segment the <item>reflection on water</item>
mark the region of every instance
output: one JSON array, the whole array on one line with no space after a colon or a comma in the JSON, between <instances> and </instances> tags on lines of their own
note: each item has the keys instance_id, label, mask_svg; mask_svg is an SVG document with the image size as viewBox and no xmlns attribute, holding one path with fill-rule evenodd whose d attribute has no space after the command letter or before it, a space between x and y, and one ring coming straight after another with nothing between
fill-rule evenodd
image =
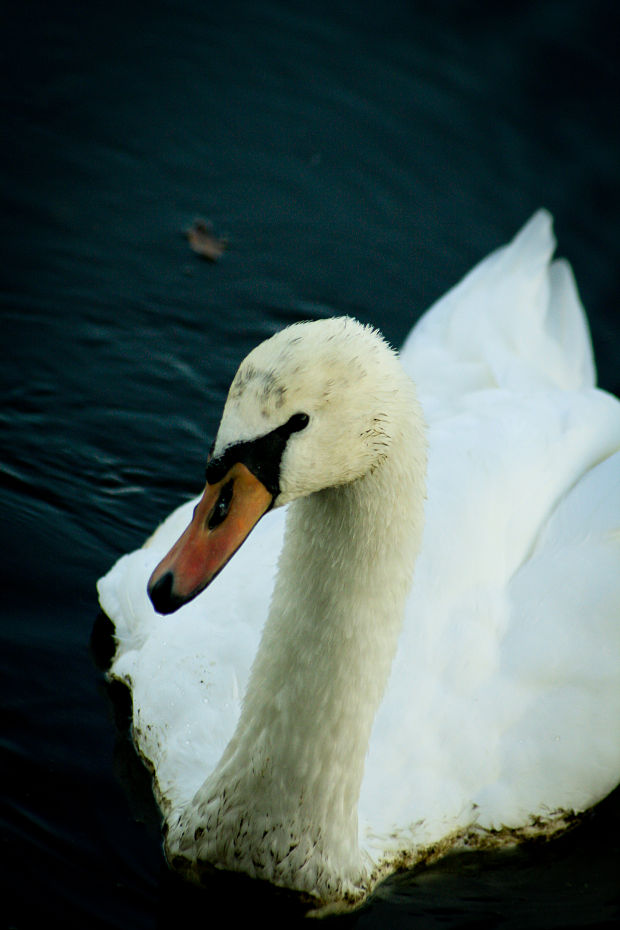
<instances>
[{"instance_id":1,"label":"reflection on water","mask_svg":"<svg viewBox=\"0 0 620 930\"><path fill-rule=\"evenodd\" d=\"M24 928L58 915L66 926L153 927L208 913L215 897L234 911L290 922L287 906L273 891L234 891L218 874L205 894L179 886L164 868L148 784L126 791L129 739L118 731L87 646L96 606L94 582L121 552L134 548L175 504L199 490L204 461L230 377L247 349L287 321L344 312L378 325L398 345L421 312L481 256L507 239L540 204L553 211L563 252L572 260L590 318L602 385L618 392L617 244L620 239L617 110L618 74L610 4L492 4L365 2L345 10L326 3L184 3L116 4L101 6L9 4L2 82L5 140L1 153L5 223L2 301L3 338L0 487L3 521L2 750L6 784L2 834L9 888L6 925ZM618 917L618 793L568 835L552 843L511 852L453 857L422 872L390 878L360 913L340 920L365 926L588 926ZM196 216L209 216L230 246L215 266L190 254L183 232Z\"/></svg>"}]
</instances>

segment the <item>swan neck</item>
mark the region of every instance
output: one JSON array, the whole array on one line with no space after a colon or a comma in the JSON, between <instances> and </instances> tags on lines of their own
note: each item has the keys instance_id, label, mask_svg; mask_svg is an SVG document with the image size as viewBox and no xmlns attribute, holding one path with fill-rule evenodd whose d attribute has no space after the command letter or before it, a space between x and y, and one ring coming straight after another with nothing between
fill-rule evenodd
<instances>
[{"instance_id":1,"label":"swan neck","mask_svg":"<svg viewBox=\"0 0 620 930\"><path fill-rule=\"evenodd\" d=\"M273 600L249 682L238 729L222 761L233 758L260 769L258 760L268 759L272 779L286 781L282 797L309 810L322 832L357 838L357 805L372 725L385 689L397 645L421 534L424 491L424 463L416 462L422 443L413 426L407 431L401 429L386 459L373 472L348 485L326 489L293 503L289 508L285 538Z\"/></svg>"},{"instance_id":2,"label":"swan neck","mask_svg":"<svg viewBox=\"0 0 620 930\"><path fill-rule=\"evenodd\" d=\"M238 871L328 897L362 886L365 874L358 843L357 807L372 726L388 679L397 644L422 532L425 470L425 444L421 417L413 392L405 390L404 416L394 423L389 452L375 469L350 484L324 490L291 503L271 608L252 669L238 726L218 765L193 800L207 828L195 842L182 818L168 840L168 850L191 848L197 841L199 856Z\"/></svg>"}]
</instances>

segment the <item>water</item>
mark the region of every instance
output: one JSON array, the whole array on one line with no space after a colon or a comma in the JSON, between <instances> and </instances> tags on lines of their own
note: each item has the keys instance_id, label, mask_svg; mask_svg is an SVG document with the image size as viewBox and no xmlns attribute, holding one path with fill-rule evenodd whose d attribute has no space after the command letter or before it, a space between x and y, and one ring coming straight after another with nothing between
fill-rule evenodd
<instances>
[{"instance_id":1,"label":"water","mask_svg":"<svg viewBox=\"0 0 620 930\"><path fill-rule=\"evenodd\" d=\"M111 701L88 643L97 610L94 582L121 553L134 547L177 502L200 489L206 455L230 378L247 349L285 323L307 317L346 312L378 325L398 345L421 312L487 251L506 240L539 205L554 212L561 253L571 259L590 318L602 386L619 393L618 247L620 226L617 24L612 3L376 3L232 2L225 5L186 3L5 4L1 91L3 103L2 190L3 199L1 468L3 593L2 670L2 846L8 889L1 908L6 927L27 928L58 917L66 927L152 927L210 918L219 907L250 920L266 912L274 924L295 922L286 898L217 876L205 895L179 884L166 871L160 851L159 825L145 774L132 754L121 703ZM569 834L555 842L502 853L453 857L415 875L397 876L380 888L365 910L340 922L365 927L536 927L613 925L620 915L620 798L617 792ZM182 232L197 215L208 216L231 245L217 266L191 255Z\"/></svg>"}]
</instances>

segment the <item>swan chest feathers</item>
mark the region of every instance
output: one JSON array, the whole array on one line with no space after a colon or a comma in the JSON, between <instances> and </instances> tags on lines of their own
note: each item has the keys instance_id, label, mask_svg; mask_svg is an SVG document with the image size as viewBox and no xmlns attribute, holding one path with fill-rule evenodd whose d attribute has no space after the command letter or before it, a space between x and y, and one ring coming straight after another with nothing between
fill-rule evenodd
<instances>
[{"instance_id":1,"label":"swan chest feathers","mask_svg":"<svg viewBox=\"0 0 620 930\"><path fill-rule=\"evenodd\" d=\"M166 820L166 852L171 865L198 881L204 865L239 871L306 894L323 907L360 901L388 869L415 862L430 844L446 849L460 837L556 828L612 791L620 775L620 403L595 387L587 326L568 266L551 262L553 243L549 216L541 211L509 245L486 260L418 323L398 358L376 331L345 318L295 324L258 346L243 362L231 386L207 470L205 493L170 517L142 549L121 560L99 584L101 604L116 625L118 648L111 673L133 688L135 744L154 769L155 790Z\"/></svg>"}]
</instances>

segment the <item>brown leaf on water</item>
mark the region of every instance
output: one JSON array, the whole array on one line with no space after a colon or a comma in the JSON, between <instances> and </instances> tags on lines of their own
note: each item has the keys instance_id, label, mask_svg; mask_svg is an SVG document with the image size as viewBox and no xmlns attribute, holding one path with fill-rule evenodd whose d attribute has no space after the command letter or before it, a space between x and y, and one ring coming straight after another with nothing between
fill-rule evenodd
<instances>
[{"instance_id":1,"label":"brown leaf on water","mask_svg":"<svg viewBox=\"0 0 620 930\"><path fill-rule=\"evenodd\" d=\"M200 219L196 219L188 230L186 230L186 234L190 247L195 253L208 260L214 262L219 260L227 247L228 243L227 239L215 235L211 221Z\"/></svg>"}]
</instances>

